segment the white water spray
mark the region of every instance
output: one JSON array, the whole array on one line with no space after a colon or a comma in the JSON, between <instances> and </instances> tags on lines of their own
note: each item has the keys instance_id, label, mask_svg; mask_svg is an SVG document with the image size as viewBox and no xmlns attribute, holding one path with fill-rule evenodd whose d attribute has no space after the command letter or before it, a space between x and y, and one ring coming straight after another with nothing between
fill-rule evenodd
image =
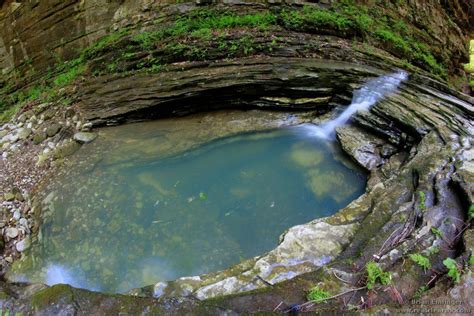
<instances>
[{"instance_id":1,"label":"white water spray","mask_svg":"<svg viewBox=\"0 0 474 316\"><path fill-rule=\"evenodd\" d=\"M406 80L408 76L407 72L399 71L401 72L383 76L370 80L361 88L354 92L352 102L338 117L319 126L309 124L304 126L305 129L309 130L310 134L319 138L328 139L334 137L336 128L346 123L350 118L354 114L360 110L367 110L386 95L395 92L401 82Z\"/></svg>"}]
</instances>

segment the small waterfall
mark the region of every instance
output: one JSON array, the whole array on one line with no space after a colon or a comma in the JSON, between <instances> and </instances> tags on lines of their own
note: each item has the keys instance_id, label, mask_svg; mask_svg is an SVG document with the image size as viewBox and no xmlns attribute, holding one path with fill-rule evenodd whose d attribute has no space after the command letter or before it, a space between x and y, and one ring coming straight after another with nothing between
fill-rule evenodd
<instances>
[{"instance_id":1,"label":"small waterfall","mask_svg":"<svg viewBox=\"0 0 474 316\"><path fill-rule=\"evenodd\" d=\"M310 124L304 125L304 128L309 131L309 135L325 139L329 139L334 137L336 128L346 123L350 118L354 114L360 110L367 110L386 95L396 91L401 82L406 80L408 76L407 72L399 71L401 72L383 76L370 80L361 88L354 92L352 102L339 116L319 126Z\"/></svg>"}]
</instances>

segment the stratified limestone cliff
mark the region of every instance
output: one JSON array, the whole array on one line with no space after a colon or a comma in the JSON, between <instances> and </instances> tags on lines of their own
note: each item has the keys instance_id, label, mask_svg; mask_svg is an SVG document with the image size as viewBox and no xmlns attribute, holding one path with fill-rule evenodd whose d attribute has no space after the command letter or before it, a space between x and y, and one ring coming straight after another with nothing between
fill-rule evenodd
<instances>
[{"instance_id":1,"label":"stratified limestone cliff","mask_svg":"<svg viewBox=\"0 0 474 316\"><path fill-rule=\"evenodd\" d=\"M126 27L145 27L170 14L177 14L188 11L194 7L217 3L228 7L238 5L240 10L245 11L249 8L270 9L285 5L300 6L304 4L329 6L339 2L334 0L314 1L286 0L266 0L254 1L250 0L186 1L116 0L45 0L13 1L0 1L0 70L5 75L16 69L22 75L40 76L50 67L61 61L66 61L79 56L80 52L101 37L115 30ZM392 1L360 0L354 2L372 7L375 15L379 12L381 20L388 12L413 29L420 42L430 46L436 58L443 61L450 72L455 73L458 66L467 60L467 51L468 35L473 32L474 3L469 0L420 0Z\"/></svg>"}]
</instances>

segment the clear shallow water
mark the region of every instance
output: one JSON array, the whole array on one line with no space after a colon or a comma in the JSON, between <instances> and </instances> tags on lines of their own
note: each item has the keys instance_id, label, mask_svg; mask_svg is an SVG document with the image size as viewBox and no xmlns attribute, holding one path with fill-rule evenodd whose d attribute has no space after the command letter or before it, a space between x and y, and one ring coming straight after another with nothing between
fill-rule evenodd
<instances>
[{"instance_id":1,"label":"clear shallow water","mask_svg":"<svg viewBox=\"0 0 474 316\"><path fill-rule=\"evenodd\" d=\"M172 157L140 160L136 163L105 163L114 160L105 158L93 167L58 180L60 184L47 199L52 200L51 211L46 214L49 218L43 226L41 241L34 246L28 259L13 270L17 278L50 283L67 283L79 287L110 292L121 292L162 281L219 270L270 250L277 245L279 236L289 227L332 214L362 193L365 186L365 174L344 157L335 144L309 136L304 128L292 127L266 132L243 134L218 140ZM101 155L108 156L106 150Z\"/></svg>"}]
</instances>

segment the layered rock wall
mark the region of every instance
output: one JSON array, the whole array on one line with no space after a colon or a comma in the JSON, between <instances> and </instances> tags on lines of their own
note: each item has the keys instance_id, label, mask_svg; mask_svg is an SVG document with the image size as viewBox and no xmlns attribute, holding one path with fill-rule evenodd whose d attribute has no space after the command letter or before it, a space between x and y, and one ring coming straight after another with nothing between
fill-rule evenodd
<instances>
[{"instance_id":1,"label":"layered rock wall","mask_svg":"<svg viewBox=\"0 0 474 316\"><path fill-rule=\"evenodd\" d=\"M184 12L196 6L217 3L224 5L248 5L261 8L266 6L311 4L325 6L338 1L260 0L239 1L229 0L208 1L204 0L182 1L176 5L176 1L126 0L40 0L17 1L0 1L0 71L4 76L16 69L18 78L22 75L39 76L54 64L77 57L81 51L99 38L114 30L125 27L150 24L158 18L162 18L171 12L175 13ZM473 32L474 4L469 0L440 1L432 0L409 0L402 6L395 1L379 4L379 11L389 10L400 16L400 20L417 28L419 38L433 46L438 58L444 58L447 64L454 65L467 61L467 35ZM358 2L373 7L376 1L370 0L359 0Z\"/></svg>"}]
</instances>

